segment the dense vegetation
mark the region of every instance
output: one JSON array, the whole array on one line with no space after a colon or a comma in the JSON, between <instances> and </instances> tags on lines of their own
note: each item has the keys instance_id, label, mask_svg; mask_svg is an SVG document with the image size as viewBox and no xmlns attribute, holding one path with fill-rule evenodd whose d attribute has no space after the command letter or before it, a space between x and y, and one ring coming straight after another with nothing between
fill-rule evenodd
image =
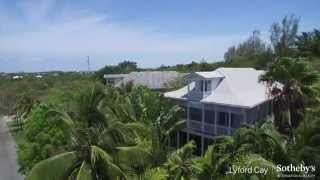
<instances>
[{"instance_id":1,"label":"dense vegetation","mask_svg":"<svg viewBox=\"0 0 320 180\"><path fill-rule=\"evenodd\" d=\"M145 87L134 87L129 84L119 88L106 87L94 79L100 79L104 73L125 73L140 70L134 62L126 61L116 66L107 66L96 73L94 77L79 75L64 75L56 77L48 76L38 80L33 77L16 80L1 78L0 110L6 113L14 113L19 127L14 133L18 144L18 161L20 165L20 172L26 175L26 179L34 180L51 179L91 179L95 180L106 179L145 179L149 180L174 179L277 179L277 165L298 165L315 166L316 171L311 173L320 177L320 103L319 55L320 49L320 35L319 30L298 34L298 20L293 16L284 18L282 22L273 24L271 28L271 44L268 45L260 39L257 31L245 42L229 48L225 55L225 62L215 63L202 62L168 67L162 66L157 70L176 70L181 72L208 71L222 66L233 67L253 67L267 70L260 80L267 83L270 91L270 96L273 96L274 118L266 120L261 124L251 125L244 124L231 136L216 136L203 156L194 156L195 144L191 141L177 150L169 150L168 143L169 135L184 127L184 121L180 120L181 109L157 92L151 91ZM230 166L239 167L262 167L268 170L266 174L237 174L227 173Z\"/></svg>"}]
</instances>

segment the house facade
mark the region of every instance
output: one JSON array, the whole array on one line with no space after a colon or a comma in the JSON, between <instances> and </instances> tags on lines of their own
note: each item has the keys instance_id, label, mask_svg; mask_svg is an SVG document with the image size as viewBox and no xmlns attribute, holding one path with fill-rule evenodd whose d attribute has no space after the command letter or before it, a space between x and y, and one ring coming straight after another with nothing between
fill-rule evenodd
<instances>
[{"instance_id":1,"label":"house facade","mask_svg":"<svg viewBox=\"0 0 320 180\"><path fill-rule=\"evenodd\" d=\"M165 97L170 98L184 109L183 117L186 121L186 127L178 133L171 136L170 141L170 145L174 148L180 147L190 140L194 140L197 146L195 154L200 154L205 152L208 146L212 141L213 137L219 135L232 135L237 128L243 123L252 124L264 119L271 114L271 105L267 85L259 81L259 77L265 72L256 70L252 68L219 68L214 71L208 72L198 72L192 73L187 76L188 85L175 91L165 93Z\"/></svg>"}]
</instances>

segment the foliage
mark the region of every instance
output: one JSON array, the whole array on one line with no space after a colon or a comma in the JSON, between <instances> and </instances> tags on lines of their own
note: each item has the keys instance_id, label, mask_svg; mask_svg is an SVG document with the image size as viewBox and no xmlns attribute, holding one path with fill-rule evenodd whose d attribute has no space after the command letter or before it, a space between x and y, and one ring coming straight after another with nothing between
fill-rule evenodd
<instances>
[{"instance_id":1,"label":"foliage","mask_svg":"<svg viewBox=\"0 0 320 180\"><path fill-rule=\"evenodd\" d=\"M20 165L20 172L25 173L29 171L34 165L40 161L48 158L63 151L67 148L66 146L70 141L68 129L59 119L54 118L50 119L45 117L50 107L44 104L41 104L36 108L32 111L32 115L28 121L25 125L24 133L24 142L18 145L18 161Z\"/></svg>"},{"instance_id":2,"label":"foliage","mask_svg":"<svg viewBox=\"0 0 320 180\"><path fill-rule=\"evenodd\" d=\"M297 127L302 119L305 108L310 104L310 101L318 101L319 95L318 90L315 85L319 82L319 73L312 68L308 63L299 59L282 58L275 63L271 66L269 71L261 77L261 81L266 81L270 89L270 93L272 97L274 97L273 101L275 113L275 121L277 126L281 132L288 133L292 133L291 129ZM281 86L278 84L281 83Z\"/></svg>"},{"instance_id":3,"label":"foliage","mask_svg":"<svg viewBox=\"0 0 320 180\"><path fill-rule=\"evenodd\" d=\"M277 57L291 57L294 55L295 51L294 52L295 41L297 36L298 30L299 19L297 18L293 15L289 16L288 18L288 16L284 17L281 23L273 23L271 27L271 34L270 38L273 48Z\"/></svg>"},{"instance_id":4,"label":"foliage","mask_svg":"<svg viewBox=\"0 0 320 180\"><path fill-rule=\"evenodd\" d=\"M95 73L94 77L100 81L100 82L104 83L103 75L106 74L125 74L129 73L133 71L137 71L138 69L136 62L128 61L124 61L122 62L121 62L117 65L116 66L108 65L100 69L96 72Z\"/></svg>"}]
</instances>

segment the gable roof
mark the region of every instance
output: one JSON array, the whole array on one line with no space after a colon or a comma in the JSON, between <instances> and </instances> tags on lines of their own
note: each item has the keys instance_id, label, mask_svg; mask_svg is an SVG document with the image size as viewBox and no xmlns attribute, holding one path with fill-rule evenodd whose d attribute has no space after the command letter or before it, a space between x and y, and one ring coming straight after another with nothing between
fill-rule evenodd
<instances>
[{"instance_id":1,"label":"gable roof","mask_svg":"<svg viewBox=\"0 0 320 180\"><path fill-rule=\"evenodd\" d=\"M217 86L212 93L205 97L200 100L200 102L221 104L225 105L247 107L251 108L255 106L267 100L268 100L267 88L265 83L259 82L259 78L265 71L258 71L252 68L219 68L212 72L215 72L220 74L225 78L221 78ZM166 97L178 99L183 99L187 100L188 88L186 85L185 87L180 89L176 91L165 93Z\"/></svg>"}]
</instances>

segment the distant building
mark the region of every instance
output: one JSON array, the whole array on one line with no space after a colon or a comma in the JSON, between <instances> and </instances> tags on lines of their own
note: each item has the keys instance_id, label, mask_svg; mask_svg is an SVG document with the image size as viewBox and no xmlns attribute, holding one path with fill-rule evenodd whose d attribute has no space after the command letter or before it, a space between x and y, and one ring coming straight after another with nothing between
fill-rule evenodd
<instances>
[{"instance_id":1,"label":"distant building","mask_svg":"<svg viewBox=\"0 0 320 180\"><path fill-rule=\"evenodd\" d=\"M23 79L23 76L17 75L15 76L13 76L12 79Z\"/></svg>"},{"instance_id":2,"label":"distant building","mask_svg":"<svg viewBox=\"0 0 320 180\"><path fill-rule=\"evenodd\" d=\"M104 77L105 81L106 79L106 84L116 87L118 87L126 83L131 82L135 85L140 85L148 87L149 89L156 90L164 90L168 88L168 83L169 83L180 77L184 76L185 75L174 71L143 71L141 72L132 72L128 74L105 74Z\"/></svg>"},{"instance_id":3,"label":"distant building","mask_svg":"<svg viewBox=\"0 0 320 180\"><path fill-rule=\"evenodd\" d=\"M40 75L37 75L34 77L38 78L42 78L44 76Z\"/></svg>"},{"instance_id":4,"label":"distant building","mask_svg":"<svg viewBox=\"0 0 320 180\"><path fill-rule=\"evenodd\" d=\"M187 78L190 83L186 86L175 91L165 93L165 97L172 99L185 110L183 117L186 121L186 127L181 131L170 138L170 145L175 148L179 147L190 140L194 140L197 144L196 153L199 154L205 152L213 137L219 135L232 135L235 130L243 123L252 124L264 119L271 114L271 107L270 98L268 95L268 89L265 83L259 81L259 78L265 71L259 71L252 68L219 68L214 71L206 72L197 72L189 74Z\"/></svg>"}]
</instances>

